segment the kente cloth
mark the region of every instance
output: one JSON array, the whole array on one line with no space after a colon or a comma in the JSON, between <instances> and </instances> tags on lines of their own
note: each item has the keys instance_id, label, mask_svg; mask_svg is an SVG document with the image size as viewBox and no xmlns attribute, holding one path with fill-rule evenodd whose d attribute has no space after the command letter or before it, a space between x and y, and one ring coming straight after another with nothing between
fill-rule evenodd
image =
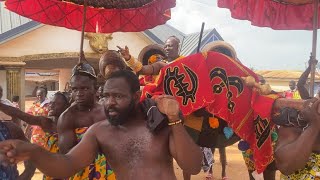
<instances>
[{"instance_id":1,"label":"kente cloth","mask_svg":"<svg viewBox=\"0 0 320 180\"><path fill-rule=\"evenodd\" d=\"M249 143L254 155L256 170L260 173L272 162L273 158L271 135L271 130L274 125L270 120L271 116L272 105L278 96L274 95L263 96L259 94L257 90L247 87L241 77L253 76L258 83L258 79L255 73L235 60L228 57L222 54L214 52L209 52L206 54L198 54L192 55L170 64L161 69L159 77L154 84L149 84L143 89L142 98L151 97L155 95L166 94L174 96L180 104L180 108L183 114L187 115L201 108L206 107L207 111L217 117L226 121L228 125L240 138L245 140ZM202 125L202 121L198 121L196 126L201 129Z\"/></svg>"},{"instance_id":2,"label":"kente cloth","mask_svg":"<svg viewBox=\"0 0 320 180\"><path fill-rule=\"evenodd\" d=\"M103 153L99 152L96 158L93 163L92 163L84 169L68 179L69 180L116 180L115 175L107 162L107 160ZM47 137L46 149L51 152L54 153L58 153L59 150L58 145L58 133L51 134L53 135ZM80 142L88 128L77 128L75 131L78 143ZM43 180L58 180L47 176L44 176Z\"/></svg>"},{"instance_id":3,"label":"kente cloth","mask_svg":"<svg viewBox=\"0 0 320 180\"><path fill-rule=\"evenodd\" d=\"M284 92L284 97L288 99L301 99L301 97L298 90L295 90L291 91L293 90L289 90Z\"/></svg>"},{"instance_id":4,"label":"kente cloth","mask_svg":"<svg viewBox=\"0 0 320 180\"><path fill-rule=\"evenodd\" d=\"M286 176L285 175L281 175L280 178L282 180L320 180L320 154L318 153L312 153L310 157L308 162L306 164L305 168L301 169L290 175Z\"/></svg>"},{"instance_id":5,"label":"kente cloth","mask_svg":"<svg viewBox=\"0 0 320 180\"><path fill-rule=\"evenodd\" d=\"M29 124L26 130L26 133L28 133L28 131L31 131L31 139L30 137L31 142L40 146L44 147L46 143L45 134L41 127L37 126L31 126ZM33 103L33 104L27 112L27 113L32 115L35 116L47 116L49 111L49 102L51 102L47 99L41 103L39 102L38 101Z\"/></svg>"},{"instance_id":6,"label":"kente cloth","mask_svg":"<svg viewBox=\"0 0 320 180\"><path fill-rule=\"evenodd\" d=\"M6 166L0 165L0 179L3 180L16 180L18 178L19 174L18 170L16 165L12 166ZM11 139L11 135L9 131L9 130L4 123L0 121L0 141L2 141L6 140Z\"/></svg>"}]
</instances>

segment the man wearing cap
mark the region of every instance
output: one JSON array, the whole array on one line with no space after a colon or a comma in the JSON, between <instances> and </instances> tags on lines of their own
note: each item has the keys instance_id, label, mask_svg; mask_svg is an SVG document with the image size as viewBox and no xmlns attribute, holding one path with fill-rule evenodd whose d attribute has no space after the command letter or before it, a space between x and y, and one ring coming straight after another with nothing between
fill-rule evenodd
<instances>
[{"instance_id":1,"label":"man wearing cap","mask_svg":"<svg viewBox=\"0 0 320 180\"><path fill-rule=\"evenodd\" d=\"M95 72L93 68L90 64L86 63L80 63L73 68L70 82L71 86L72 93L72 97L74 100L73 104L66 111L62 113L58 121L57 128L59 137L58 140L59 152L65 154L69 152L75 145L79 143L87 129L92 125L97 122L104 120L106 117L104 107L96 102L96 98L95 97L97 89L96 90L97 81ZM84 170L78 173L70 179L83 179L87 178L94 179L114 179L114 175L112 171L106 162L105 157L101 154L97 154L97 157L93 163Z\"/></svg>"}]
</instances>

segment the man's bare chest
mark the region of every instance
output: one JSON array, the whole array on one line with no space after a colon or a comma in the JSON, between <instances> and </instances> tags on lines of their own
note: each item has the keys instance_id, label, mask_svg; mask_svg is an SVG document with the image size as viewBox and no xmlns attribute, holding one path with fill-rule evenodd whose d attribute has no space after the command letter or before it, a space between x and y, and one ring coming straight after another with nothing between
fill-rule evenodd
<instances>
[{"instance_id":1,"label":"man's bare chest","mask_svg":"<svg viewBox=\"0 0 320 180\"><path fill-rule=\"evenodd\" d=\"M111 138L107 139L101 143L103 148L102 148L106 155L109 160L116 163L127 164L131 166L138 164L142 161L146 162L155 161L159 160L159 161L163 160L164 156L168 156L169 148L169 140L167 132L163 132L159 134L154 134L143 128L132 129L130 132L122 132L112 133Z\"/></svg>"},{"instance_id":2,"label":"man's bare chest","mask_svg":"<svg viewBox=\"0 0 320 180\"><path fill-rule=\"evenodd\" d=\"M78 113L74 113L74 115L70 117L73 119L73 120L75 128L89 127L95 123L101 121L105 119L105 117L99 113L89 112L86 113L82 112L76 112Z\"/></svg>"}]
</instances>

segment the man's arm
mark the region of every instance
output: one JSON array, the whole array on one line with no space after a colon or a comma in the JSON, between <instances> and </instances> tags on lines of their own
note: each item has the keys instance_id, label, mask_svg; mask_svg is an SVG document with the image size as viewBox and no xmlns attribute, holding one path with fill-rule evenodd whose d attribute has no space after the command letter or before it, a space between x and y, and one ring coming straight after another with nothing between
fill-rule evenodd
<instances>
[{"instance_id":1,"label":"man's arm","mask_svg":"<svg viewBox=\"0 0 320 180\"><path fill-rule=\"evenodd\" d=\"M49 118L41 116L34 116L24 112L17 108L1 103L0 104L0 111L1 111L13 117L18 118L22 120L31 125L35 125L40 126L43 130L48 131L56 131L56 126L53 121Z\"/></svg>"},{"instance_id":2,"label":"man's arm","mask_svg":"<svg viewBox=\"0 0 320 180\"><path fill-rule=\"evenodd\" d=\"M69 109L65 111L59 118L57 126L58 135L58 139L59 153L65 154L69 152L77 143L76 139L76 135L74 131L74 127L73 122L74 124L72 117L72 113L71 109Z\"/></svg>"},{"instance_id":3,"label":"man's arm","mask_svg":"<svg viewBox=\"0 0 320 180\"><path fill-rule=\"evenodd\" d=\"M24 135L24 134L20 127L15 124L10 122L6 122L6 126L9 130L12 139L18 139L23 141L28 142L28 141ZM36 169L30 161L24 161L25 170L23 172L18 178L18 180L31 180L33 176Z\"/></svg>"},{"instance_id":4,"label":"man's arm","mask_svg":"<svg viewBox=\"0 0 320 180\"><path fill-rule=\"evenodd\" d=\"M319 100L313 103L314 99L313 99L306 102L305 108L301 111L300 117L309 122L309 126L304 130L294 127L281 127L279 130L279 136L277 144L275 150L275 158L278 169L285 175L291 174L300 169L305 167L307 161L308 161L313 149L313 146L319 136L320 128L320 116L319 105L320 101Z\"/></svg>"},{"instance_id":5,"label":"man's arm","mask_svg":"<svg viewBox=\"0 0 320 180\"><path fill-rule=\"evenodd\" d=\"M179 105L177 101L171 96L164 95L163 96L159 96L156 100L159 111L167 115L169 122L175 124L170 126L171 132L169 138L169 149L171 154L178 164L184 171L194 175L199 173L201 169L202 153L200 149L193 141L189 135L186 131L182 123L178 123L181 121L179 115Z\"/></svg>"},{"instance_id":6,"label":"man's arm","mask_svg":"<svg viewBox=\"0 0 320 180\"><path fill-rule=\"evenodd\" d=\"M187 172L193 175L195 175L199 173L201 169L202 157L203 159L202 153L199 147L194 142L186 131L183 125L182 124L179 124L171 126L171 133L169 139L169 144L170 152L171 154L183 171Z\"/></svg>"},{"instance_id":7,"label":"man's arm","mask_svg":"<svg viewBox=\"0 0 320 180\"><path fill-rule=\"evenodd\" d=\"M137 72L140 75L158 75L160 72L161 68L167 65L166 63L162 62L156 62L150 65L146 65L142 66L141 70Z\"/></svg>"},{"instance_id":8,"label":"man's arm","mask_svg":"<svg viewBox=\"0 0 320 180\"><path fill-rule=\"evenodd\" d=\"M287 175L291 174L300 169L304 168L312 152L313 145L318 136L317 129L310 127L301 133L301 130L294 127L281 127L279 130L279 136L275 151L275 158L278 169L284 174Z\"/></svg>"},{"instance_id":9,"label":"man's arm","mask_svg":"<svg viewBox=\"0 0 320 180\"><path fill-rule=\"evenodd\" d=\"M168 64L164 63L165 62L156 62L150 65L145 65L143 66L141 62L140 62L135 59L130 54L129 49L126 45L125 48L120 48L122 47L117 46L123 58L124 58L127 65L128 66L136 73L140 75L157 75L160 73L160 69Z\"/></svg>"},{"instance_id":10,"label":"man's arm","mask_svg":"<svg viewBox=\"0 0 320 180\"><path fill-rule=\"evenodd\" d=\"M305 86L306 84L306 82L310 73L311 67L309 66L303 73L300 77L297 84L297 90L298 90L300 95L302 99L309 99L310 97L309 93Z\"/></svg>"},{"instance_id":11,"label":"man's arm","mask_svg":"<svg viewBox=\"0 0 320 180\"><path fill-rule=\"evenodd\" d=\"M60 154L51 153L47 151L39 146L21 141L17 140L6 141L0 142L0 162L5 163L12 162L17 163L22 160L29 160L42 172L48 176L58 178L64 178L69 177L73 175L82 169L90 164L94 159L98 150L98 143L92 126L84 136L81 142L66 155Z\"/></svg>"}]
</instances>

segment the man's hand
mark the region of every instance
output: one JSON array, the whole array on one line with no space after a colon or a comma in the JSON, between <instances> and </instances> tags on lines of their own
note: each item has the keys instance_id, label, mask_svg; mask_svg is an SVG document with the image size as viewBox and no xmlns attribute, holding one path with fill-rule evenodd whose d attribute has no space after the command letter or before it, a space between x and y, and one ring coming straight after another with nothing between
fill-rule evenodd
<instances>
[{"instance_id":1,"label":"man's hand","mask_svg":"<svg viewBox=\"0 0 320 180\"><path fill-rule=\"evenodd\" d=\"M173 96L165 95L160 95L162 96L157 96L154 100L156 101L157 105L158 108L160 112L166 115L167 115L169 122L171 122L176 121L180 119L179 116L179 110L180 112L179 104Z\"/></svg>"},{"instance_id":2,"label":"man's hand","mask_svg":"<svg viewBox=\"0 0 320 180\"><path fill-rule=\"evenodd\" d=\"M131 59L131 55L130 54L129 49L126 45L125 48L122 48L119 46L116 47L118 48L120 53L125 60L128 61Z\"/></svg>"},{"instance_id":3,"label":"man's hand","mask_svg":"<svg viewBox=\"0 0 320 180\"><path fill-rule=\"evenodd\" d=\"M317 60L310 60L309 59L308 64L310 68L312 63L313 64L316 66L318 62Z\"/></svg>"},{"instance_id":4,"label":"man's hand","mask_svg":"<svg viewBox=\"0 0 320 180\"><path fill-rule=\"evenodd\" d=\"M310 125L313 126L315 126L320 132L320 100L318 100L315 98L312 99L305 102L304 107L305 107L301 112L302 117L305 121L310 122Z\"/></svg>"},{"instance_id":5,"label":"man's hand","mask_svg":"<svg viewBox=\"0 0 320 180\"><path fill-rule=\"evenodd\" d=\"M2 165L16 164L19 162L29 160L31 156L31 152L35 150L37 147L37 146L27 142L25 142L21 140L8 140L0 142L0 161Z\"/></svg>"}]
</instances>

